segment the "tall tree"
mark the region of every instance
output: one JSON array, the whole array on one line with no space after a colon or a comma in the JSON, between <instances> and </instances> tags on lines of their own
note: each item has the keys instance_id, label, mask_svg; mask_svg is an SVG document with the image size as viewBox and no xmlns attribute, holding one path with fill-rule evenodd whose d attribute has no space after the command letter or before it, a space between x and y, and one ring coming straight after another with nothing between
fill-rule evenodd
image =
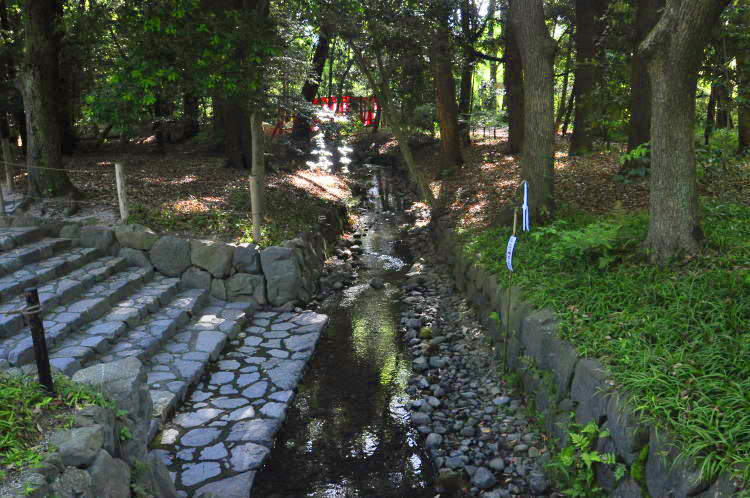
<instances>
[{"instance_id":1,"label":"tall tree","mask_svg":"<svg viewBox=\"0 0 750 498\"><path fill-rule=\"evenodd\" d=\"M664 0L636 0L636 6L634 32L634 52L631 63L630 85L631 89L630 98L630 116L628 140L628 150L632 150L642 144L650 141L651 111L651 88L648 73L647 61L643 53L639 51L638 47L655 25L664 6Z\"/></svg>"},{"instance_id":2,"label":"tall tree","mask_svg":"<svg viewBox=\"0 0 750 498\"><path fill-rule=\"evenodd\" d=\"M490 18L489 11L484 22L480 22L477 7L473 0L460 0L461 30L461 39L462 51L460 87L458 112L459 116L460 141L464 144L470 144L471 118L474 68L478 58L478 54L474 47L481 36Z\"/></svg>"},{"instance_id":3,"label":"tall tree","mask_svg":"<svg viewBox=\"0 0 750 498\"><path fill-rule=\"evenodd\" d=\"M515 28L507 18L505 25L504 34L504 59L505 63L504 80L506 95L504 102L507 107L508 119L508 141L506 150L507 154L517 154L521 152L524 141L524 85L523 70L521 62L521 56L515 34Z\"/></svg>"},{"instance_id":4,"label":"tall tree","mask_svg":"<svg viewBox=\"0 0 750 498\"><path fill-rule=\"evenodd\" d=\"M54 196L66 194L75 191L62 162L61 131L58 114L59 55L62 32L59 5L57 1L43 0L23 0L24 52L19 85L23 98L27 124L27 163L32 194L38 196Z\"/></svg>"},{"instance_id":5,"label":"tall tree","mask_svg":"<svg viewBox=\"0 0 750 498\"><path fill-rule=\"evenodd\" d=\"M573 38L571 37L568 44L567 55L565 61L563 73L563 80L559 105L557 115L555 119L554 128L556 134L566 114L566 105L568 101L568 87L571 70L571 65L573 50Z\"/></svg>"},{"instance_id":6,"label":"tall tree","mask_svg":"<svg viewBox=\"0 0 750 498\"><path fill-rule=\"evenodd\" d=\"M554 111L553 103L554 85L553 64L556 46L548 31L545 21L542 0L510 0L510 17L513 28L513 33L517 41L523 67L524 107L524 139L521 158L521 177L529 183L529 205L530 213L535 220L544 220L554 215L555 208L554 193Z\"/></svg>"},{"instance_id":7,"label":"tall tree","mask_svg":"<svg viewBox=\"0 0 750 498\"><path fill-rule=\"evenodd\" d=\"M575 42L576 48L576 62L574 91L575 95L575 109L573 131L571 138L570 154L579 154L591 149L593 140L592 131L592 122L596 106L594 92L601 76L601 61L599 60L601 52L601 36L605 24L602 20L607 8L608 0L576 0L575 14L576 18Z\"/></svg>"},{"instance_id":8,"label":"tall tree","mask_svg":"<svg viewBox=\"0 0 750 498\"><path fill-rule=\"evenodd\" d=\"M442 0L434 5L434 13L436 25L433 36L434 49L431 54L436 93L436 109L441 132L441 149L445 167L449 169L459 166L463 163L460 146L459 110L456 102L455 86L453 75L451 32L448 28L450 13L449 3Z\"/></svg>"},{"instance_id":9,"label":"tall tree","mask_svg":"<svg viewBox=\"0 0 750 498\"><path fill-rule=\"evenodd\" d=\"M325 31L321 29L312 60L312 66L309 74L302 88L302 98L311 104L318 91L325 63L329 53L329 38ZM310 121L307 116L301 113L295 115L292 132L292 138L296 141L306 144L310 141Z\"/></svg>"},{"instance_id":10,"label":"tall tree","mask_svg":"<svg viewBox=\"0 0 750 498\"><path fill-rule=\"evenodd\" d=\"M730 0L667 0L663 14L640 48L649 61L649 72L652 91L650 213L649 229L645 245L653 262L663 264L681 252L694 252L700 247L703 237L699 216L694 147L695 97L698 71L709 32Z\"/></svg>"},{"instance_id":11,"label":"tall tree","mask_svg":"<svg viewBox=\"0 0 750 498\"><path fill-rule=\"evenodd\" d=\"M236 39L237 43L234 48L236 59L241 66L252 66L256 81L243 91L236 91L228 92L218 100L223 120L223 126L225 133L225 144L226 166L230 168L239 168L250 169L252 165L252 141L250 125L249 94L253 94L253 86L258 87L260 82L261 63L248 57L248 45ZM268 0L224 0L218 3L217 7L223 10L229 20L234 18L234 13L239 14L239 18L252 25L255 35L267 28L263 25L269 14Z\"/></svg>"},{"instance_id":12,"label":"tall tree","mask_svg":"<svg viewBox=\"0 0 750 498\"><path fill-rule=\"evenodd\" d=\"M737 69L737 74L738 90L737 94L738 110L738 152L743 153L750 149L750 2L744 0L740 5L737 35L734 45Z\"/></svg>"},{"instance_id":13,"label":"tall tree","mask_svg":"<svg viewBox=\"0 0 750 498\"><path fill-rule=\"evenodd\" d=\"M497 99L496 95L497 89L497 80L498 62L491 60L489 63L489 93L484 105L486 109L495 112L497 105ZM493 47L492 53L489 55L496 55L497 49L495 38L495 15L497 8L497 0L490 0L488 6L487 15L488 21L488 38Z\"/></svg>"}]
</instances>

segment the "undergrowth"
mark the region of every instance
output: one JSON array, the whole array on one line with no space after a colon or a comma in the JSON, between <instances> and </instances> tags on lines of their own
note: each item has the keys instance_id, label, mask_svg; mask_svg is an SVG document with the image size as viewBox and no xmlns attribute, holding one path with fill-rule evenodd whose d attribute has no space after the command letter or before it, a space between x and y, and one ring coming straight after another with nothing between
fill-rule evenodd
<instances>
[{"instance_id":1,"label":"undergrowth","mask_svg":"<svg viewBox=\"0 0 750 498\"><path fill-rule=\"evenodd\" d=\"M710 479L725 470L743 469L746 482L750 475L750 298L750 206L711 202L704 207L705 250L699 255L682 258L665 269L646 264L640 245L647 233L648 219L646 213L626 213L616 209L612 216L601 217L570 211L561 213L557 222L520 236L514 259L514 283L522 287L528 299L538 307L552 307L560 319L560 334L575 344L582 356L597 357L610 366L619 388L632 395L634 404L646 422L672 430L685 456L698 458L704 477ZM487 269L497 274L500 285L506 285L505 248L510 229L498 228L474 233L458 231L468 253L475 254Z\"/></svg>"},{"instance_id":2,"label":"undergrowth","mask_svg":"<svg viewBox=\"0 0 750 498\"><path fill-rule=\"evenodd\" d=\"M55 397L49 396L42 386L28 376L8 376L0 373L0 477L6 472L22 469L39 463L44 449L44 436L55 429L70 427L73 411L89 405L112 406L101 395L81 385L73 383L64 376L55 376L54 380L57 393Z\"/></svg>"}]
</instances>

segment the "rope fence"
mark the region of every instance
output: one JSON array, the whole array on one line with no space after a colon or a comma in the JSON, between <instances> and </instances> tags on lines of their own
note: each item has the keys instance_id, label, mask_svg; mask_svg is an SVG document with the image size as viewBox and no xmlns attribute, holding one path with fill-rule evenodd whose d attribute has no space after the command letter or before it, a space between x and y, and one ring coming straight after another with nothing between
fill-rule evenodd
<instances>
[{"instance_id":1,"label":"rope fence","mask_svg":"<svg viewBox=\"0 0 750 498\"><path fill-rule=\"evenodd\" d=\"M129 215L129 211L125 165L120 162L113 162L106 166L94 169L66 168L57 168L41 166L31 166L27 164L10 161L0 160L0 165L6 166L6 178L11 178L23 173L28 174L29 168L52 171L63 171L69 173L94 173L98 174L114 172L115 180L115 188L117 196L117 203L121 221L126 224ZM104 203L100 200L89 200L69 199L69 205L83 205L100 206ZM221 213L244 216L251 216L251 210L240 210L221 207ZM49 200L49 198L32 195L30 187L23 195L21 202L29 200L34 201L40 201ZM0 190L0 215L6 215L5 204L1 187ZM10 176L7 166L17 167L22 171L16 171ZM190 200L204 202L201 198L190 195ZM13 190L12 184L8 184L8 189L12 194Z\"/></svg>"}]
</instances>

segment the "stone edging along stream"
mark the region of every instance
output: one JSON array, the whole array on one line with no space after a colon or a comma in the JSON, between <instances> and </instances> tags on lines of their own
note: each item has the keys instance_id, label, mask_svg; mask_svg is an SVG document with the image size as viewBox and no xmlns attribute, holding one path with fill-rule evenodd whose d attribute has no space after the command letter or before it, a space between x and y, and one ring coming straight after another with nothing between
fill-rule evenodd
<instances>
[{"instance_id":1,"label":"stone edging along stream","mask_svg":"<svg viewBox=\"0 0 750 498\"><path fill-rule=\"evenodd\" d=\"M677 460L679 450L664 431L659 432L641 422L624 394L617 391L607 369L596 359L582 358L571 344L557 336L557 316L549 309L535 310L530 303L523 300L521 288L513 287L510 299L510 322L511 338L508 348L508 367L520 374L522 387L539 412L543 413L546 430L554 436L558 444L566 446L571 412L575 414L575 421L583 426L592 420L609 430L610 437L599 440L597 449L602 452L614 452L619 460L628 465L628 475L617 483L611 469L598 465L596 474L598 484L616 498L650 496L654 498L671 497L730 497L738 490L728 475L723 474L714 482L701 481L699 468L694 461ZM496 275L490 273L465 253L446 222L432 220L431 229L441 255L452 269L457 287L466 294L481 315L481 320L498 352L505 350L503 340L509 290L499 287ZM634 465L642 468L640 481L633 479L631 470ZM502 325L488 316L494 311L503 318Z\"/></svg>"}]
</instances>

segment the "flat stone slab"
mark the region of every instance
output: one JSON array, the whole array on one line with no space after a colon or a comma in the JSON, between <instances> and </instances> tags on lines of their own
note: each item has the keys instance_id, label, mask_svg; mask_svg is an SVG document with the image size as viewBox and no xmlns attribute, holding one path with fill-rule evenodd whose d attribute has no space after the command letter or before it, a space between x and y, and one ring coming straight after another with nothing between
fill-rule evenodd
<instances>
[{"instance_id":1,"label":"flat stone slab","mask_svg":"<svg viewBox=\"0 0 750 498\"><path fill-rule=\"evenodd\" d=\"M163 451L180 496L199 496L203 493L213 493L224 498L250 496L256 470L262 466L273 446L274 439L284 420L295 390L312 355L328 317L311 312L295 313L258 312L252 317L237 339L219 330L218 323L208 318L202 319L200 327L188 326L192 333L178 333L174 340L188 345L182 353L174 347L165 348L172 354L157 357L172 366L168 371L160 365L152 365L153 379L165 378L168 373L187 369L186 356L199 352L205 355L204 360L194 360L205 372L198 382L195 391L155 440L154 445ZM216 351L228 341L228 345L219 357ZM217 359L216 364L207 364L209 356Z\"/></svg>"}]
</instances>

